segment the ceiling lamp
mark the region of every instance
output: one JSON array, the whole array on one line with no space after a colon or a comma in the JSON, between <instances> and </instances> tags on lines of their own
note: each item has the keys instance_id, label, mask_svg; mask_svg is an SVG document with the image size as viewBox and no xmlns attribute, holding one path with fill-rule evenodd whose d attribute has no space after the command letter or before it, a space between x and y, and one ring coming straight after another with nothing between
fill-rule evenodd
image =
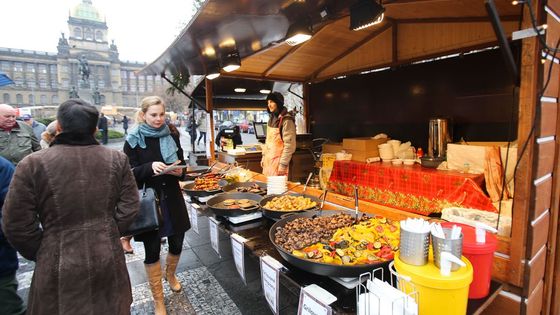
<instances>
[{"instance_id":1,"label":"ceiling lamp","mask_svg":"<svg viewBox=\"0 0 560 315\"><path fill-rule=\"evenodd\" d=\"M350 29L355 31L363 29L379 23L383 20L385 8L375 0L359 0L350 7Z\"/></svg>"},{"instance_id":2,"label":"ceiling lamp","mask_svg":"<svg viewBox=\"0 0 560 315\"><path fill-rule=\"evenodd\" d=\"M270 94L271 92L271 90L267 89L262 89L261 88L260 93L265 94Z\"/></svg>"},{"instance_id":3,"label":"ceiling lamp","mask_svg":"<svg viewBox=\"0 0 560 315\"><path fill-rule=\"evenodd\" d=\"M285 42L291 46L295 46L300 44L308 40L312 37L312 32L311 28L308 23L305 23L301 21L296 21L289 27L286 36Z\"/></svg>"},{"instance_id":4,"label":"ceiling lamp","mask_svg":"<svg viewBox=\"0 0 560 315\"><path fill-rule=\"evenodd\" d=\"M246 90L246 88L235 88L234 91L238 93L244 93Z\"/></svg>"},{"instance_id":5,"label":"ceiling lamp","mask_svg":"<svg viewBox=\"0 0 560 315\"><path fill-rule=\"evenodd\" d=\"M218 65L217 60L212 60L214 61L209 61L207 64L207 71L206 77L207 79L212 80L220 76L220 70Z\"/></svg>"},{"instance_id":6,"label":"ceiling lamp","mask_svg":"<svg viewBox=\"0 0 560 315\"><path fill-rule=\"evenodd\" d=\"M233 50L223 55L221 60L222 62L222 69L227 72L231 72L240 68L241 64L240 56L238 51L237 50Z\"/></svg>"}]
</instances>

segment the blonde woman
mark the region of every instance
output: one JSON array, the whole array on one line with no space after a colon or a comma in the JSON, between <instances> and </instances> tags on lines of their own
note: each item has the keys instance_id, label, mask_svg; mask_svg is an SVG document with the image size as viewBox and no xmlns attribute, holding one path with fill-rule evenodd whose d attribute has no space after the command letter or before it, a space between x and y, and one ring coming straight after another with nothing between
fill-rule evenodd
<instances>
[{"instance_id":1,"label":"blonde woman","mask_svg":"<svg viewBox=\"0 0 560 315\"><path fill-rule=\"evenodd\" d=\"M57 134L56 125L57 127L57 120L54 120L47 126L45 131L41 133L40 145L42 149L48 148L54 139Z\"/></svg>"},{"instance_id":2,"label":"blonde woman","mask_svg":"<svg viewBox=\"0 0 560 315\"><path fill-rule=\"evenodd\" d=\"M169 165L174 163L185 164L183 153L180 144L178 132L171 132L165 121L165 105L162 99L156 96L150 96L142 100L140 110L137 115L137 125L128 133L124 147L124 152L129 158L133 173L139 189L144 186L154 188L159 199L162 215L162 219L159 230L148 232L134 236L135 240L143 242L146 255L144 262L155 304L155 315L166 314L163 296L161 264L159 260L160 256L160 237L168 237L169 253L166 260L165 276L170 286L171 290L177 292L181 290L181 285L177 279L175 273L182 249L184 234L190 227L190 223L182 194L179 185L179 178L184 174L180 169L161 176L154 176L162 171Z\"/></svg>"}]
</instances>

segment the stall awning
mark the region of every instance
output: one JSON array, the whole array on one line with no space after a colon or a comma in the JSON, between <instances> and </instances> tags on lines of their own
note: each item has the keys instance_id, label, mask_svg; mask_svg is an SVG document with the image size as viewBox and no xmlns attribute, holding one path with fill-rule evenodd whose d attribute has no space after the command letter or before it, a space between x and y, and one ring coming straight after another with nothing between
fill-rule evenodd
<instances>
[{"instance_id":1,"label":"stall awning","mask_svg":"<svg viewBox=\"0 0 560 315\"><path fill-rule=\"evenodd\" d=\"M359 31L350 30L349 7L357 1L309 0L304 2L280 0L208 0L203 8L175 41L161 56L142 71L147 74L174 73L187 71L191 74L205 74L205 52L219 52L224 45L235 44L242 59L242 67L232 73L221 72L225 76L296 82L311 82L380 68L405 64L424 59L496 45L496 38L484 7L484 0L387 0L382 2L386 10L383 22L372 27ZM283 41L290 24L301 19L307 19L313 26L313 37L308 41L297 46L290 46ZM512 5L510 0L495 0L505 32L509 35L518 28L521 7Z\"/></svg>"}]
</instances>

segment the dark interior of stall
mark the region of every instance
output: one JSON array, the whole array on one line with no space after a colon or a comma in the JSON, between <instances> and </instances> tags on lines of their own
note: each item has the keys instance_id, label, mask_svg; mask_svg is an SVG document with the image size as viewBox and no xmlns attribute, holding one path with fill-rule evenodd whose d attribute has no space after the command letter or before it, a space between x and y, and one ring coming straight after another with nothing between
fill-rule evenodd
<instances>
[{"instance_id":1,"label":"dark interior of stall","mask_svg":"<svg viewBox=\"0 0 560 315\"><path fill-rule=\"evenodd\" d=\"M409 65L378 72L325 81L310 86L310 115L311 131L315 137L325 137L336 143L347 137L373 136L379 133L385 133L391 138L411 142L415 146L426 148L428 140L428 120L434 117L445 117L451 119L453 126L453 141L503 141L514 140L517 135L518 105L517 91L512 82L498 48L475 53L428 62ZM518 47L514 47L514 53L519 51Z\"/></svg>"}]
</instances>

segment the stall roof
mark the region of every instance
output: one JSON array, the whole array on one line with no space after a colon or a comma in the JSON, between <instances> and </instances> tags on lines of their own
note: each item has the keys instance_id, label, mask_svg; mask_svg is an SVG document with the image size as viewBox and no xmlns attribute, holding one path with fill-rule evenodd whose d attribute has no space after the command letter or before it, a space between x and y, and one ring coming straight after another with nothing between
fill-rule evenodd
<instances>
[{"instance_id":1,"label":"stall roof","mask_svg":"<svg viewBox=\"0 0 560 315\"><path fill-rule=\"evenodd\" d=\"M384 22L360 31L349 30L349 7L357 1L317 0L307 0L303 2L294 0L207 0L203 7L166 51L157 59L141 71L146 74L176 73L205 74L207 56L233 45L237 48L242 59L242 67L235 71L221 74L227 76L281 81L304 82L318 81L349 74L408 63L419 60L496 45L496 39L482 0L385 0L382 5L386 8ZM313 24L313 37L308 41L297 46L290 46L283 42L290 23L305 18ZM506 35L518 28L522 8L511 4L511 0L495 0Z\"/></svg>"}]
</instances>

